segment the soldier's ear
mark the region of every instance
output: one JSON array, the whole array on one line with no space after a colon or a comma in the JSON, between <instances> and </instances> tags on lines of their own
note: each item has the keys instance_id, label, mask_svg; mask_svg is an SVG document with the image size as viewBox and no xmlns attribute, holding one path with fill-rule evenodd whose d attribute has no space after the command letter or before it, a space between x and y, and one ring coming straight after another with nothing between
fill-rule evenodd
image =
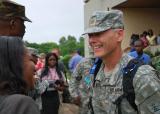
<instances>
[{"instance_id":1,"label":"soldier's ear","mask_svg":"<svg viewBox=\"0 0 160 114\"><path fill-rule=\"evenodd\" d=\"M120 42L123 40L124 36L124 30L122 29L117 29L117 35L116 33L117 37L117 41Z\"/></svg>"},{"instance_id":2,"label":"soldier's ear","mask_svg":"<svg viewBox=\"0 0 160 114\"><path fill-rule=\"evenodd\" d=\"M11 29L14 29L15 25L15 23L16 23L14 19L11 19L10 21L10 25Z\"/></svg>"}]
</instances>

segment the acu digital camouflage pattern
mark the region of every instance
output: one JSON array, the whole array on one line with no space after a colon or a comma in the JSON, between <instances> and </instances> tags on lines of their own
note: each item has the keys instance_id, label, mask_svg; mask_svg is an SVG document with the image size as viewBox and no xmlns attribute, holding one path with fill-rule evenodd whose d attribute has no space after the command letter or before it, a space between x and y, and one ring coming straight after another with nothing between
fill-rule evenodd
<instances>
[{"instance_id":1,"label":"acu digital camouflage pattern","mask_svg":"<svg viewBox=\"0 0 160 114\"><path fill-rule=\"evenodd\" d=\"M152 64L155 68L157 70L160 72L160 55L158 56L157 56L153 58L152 59Z\"/></svg>"},{"instance_id":2,"label":"acu digital camouflage pattern","mask_svg":"<svg viewBox=\"0 0 160 114\"><path fill-rule=\"evenodd\" d=\"M12 1L8 0L0 0L0 18L9 18L18 17L24 20L25 21L31 22L31 20L26 17L25 14L25 7Z\"/></svg>"},{"instance_id":3,"label":"acu digital camouflage pattern","mask_svg":"<svg viewBox=\"0 0 160 114\"><path fill-rule=\"evenodd\" d=\"M112 10L110 11L98 11L94 13L91 17L89 21L89 25L88 29L84 32L84 34L95 33L106 31L106 30L111 29L121 28L122 29L124 28L123 17L123 13L119 10Z\"/></svg>"},{"instance_id":4,"label":"acu digital camouflage pattern","mask_svg":"<svg viewBox=\"0 0 160 114\"><path fill-rule=\"evenodd\" d=\"M73 75L74 79L71 82L70 88L71 94L73 97L80 96L82 97L82 102L80 114L90 114L90 112L88 106L88 101L89 95L93 97L92 101L94 112L96 114L118 114L117 110L117 106L113 103L117 98L123 94L122 85L122 79L123 75L122 71L123 67L125 67L132 58L128 55L124 54L119 63L112 72L104 72L104 64L102 64L96 78L95 87L91 85L88 89L88 86L85 81L85 77L89 75L89 71L91 67L93 64L93 60L91 59L87 59L80 62L77 67ZM148 65L144 65L140 67L135 75L133 82L133 87L134 85L136 99L135 100L139 110L139 114L160 114L160 82L156 76L156 75L153 68ZM131 107L126 99L123 99L121 104L122 114L137 114L137 112ZM93 83L93 78L92 81Z\"/></svg>"}]
</instances>

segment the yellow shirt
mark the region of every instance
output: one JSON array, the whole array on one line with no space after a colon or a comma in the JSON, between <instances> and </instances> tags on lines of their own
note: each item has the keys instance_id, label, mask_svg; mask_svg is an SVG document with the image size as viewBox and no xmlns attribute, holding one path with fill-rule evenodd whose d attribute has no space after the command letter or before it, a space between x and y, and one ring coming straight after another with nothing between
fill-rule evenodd
<instances>
[{"instance_id":1,"label":"yellow shirt","mask_svg":"<svg viewBox=\"0 0 160 114\"><path fill-rule=\"evenodd\" d=\"M155 40L156 36L155 35L151 36L151 37L147 35L146 37L149 42L150 45L155 45Z\"/></svg>"}]
</instances>

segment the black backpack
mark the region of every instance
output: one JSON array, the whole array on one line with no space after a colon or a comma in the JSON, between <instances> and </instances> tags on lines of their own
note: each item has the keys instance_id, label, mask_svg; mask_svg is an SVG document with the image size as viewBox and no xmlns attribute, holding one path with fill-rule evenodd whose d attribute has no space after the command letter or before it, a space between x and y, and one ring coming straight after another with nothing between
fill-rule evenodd
<instances>
[{"instance_id":1,"label":"black backpack","mask_svg":"<svg viewBox=\"0 0 160 114\"><path fill-rule=\"evenodd\" d=\"M143 62L137 59L133 59L131 60L130 60L126 67L123 70L123 79L122 83L123 89L123 95L122 95L119 97L117 99L114 103L117 105L118 109L118 114L122 114L121 109L121 102L123 98L126 98L129 103L136 112L137 110L137 114L138 114L138 109L136 104L135 103L135 94L133 84L133 79L135 75L135 74L140 66L144 64Z\"/></svg>"},{"instance_id":2,"label":"black backpack","mask_svg":"<svg viewBox=\"0 0 160 114\"><path fill-rule=\"evenodd\" d=\"M133 109L137 111L137 114L138 114L138 109L136 104L135 103L135 94L133 86L133 79L138 68L142 65L143 65L143 62L137 59L131 59L127 65L123 70L123 79L122 83L123 89L123 95L122 95L116 99L117 100L113 103L117 105L118 109L118 114L122 114L121 109L121 102L123 98L126 98L129 103L132 107ZM90 69L92 70L92 68L95 67L94 69L96 70L92 71L93 72L94 72L94 77L93 86L94 88L96 76L100 68L102 61L101 59L95 59L96 61L94 63L93 67ZM94 114L94 112L92 104L92 99L90 96L89 105L90 110L91 108L91 113Z\"/></svg>"}]
</instances>

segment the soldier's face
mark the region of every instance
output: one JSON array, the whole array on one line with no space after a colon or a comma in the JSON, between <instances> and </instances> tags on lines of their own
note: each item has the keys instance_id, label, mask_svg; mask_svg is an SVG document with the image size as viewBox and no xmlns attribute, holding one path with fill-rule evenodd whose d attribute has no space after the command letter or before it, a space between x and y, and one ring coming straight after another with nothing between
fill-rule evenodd
<instances>
[{"instance_id":1,"label":"soldier's face","mask_svg":"<svg viewBox=\"0 0 160 114\"><path fill-rule=\"evenodd\" d=\"M94 52L94 54L96 57L105 58L108 56L109 56L114 52L118 49L116 48L120 48L120 44L123 38L123 30L113 30L111 29L103 32L90 34L89 35L89 43L92 48Z\"/></svg>"},{"instance_id":2,"label":"soldier's face","mask_svg":"<svg viewBox=\"0 0 160 114\"><path fill-rule=\"evenodd\" d=\"M15 19L11 21L11 34L12 36L16 36L23 37L25 33L25 29L24 20L23 20L19 18L15 18Z\"/></svg>"}]
</instances>

